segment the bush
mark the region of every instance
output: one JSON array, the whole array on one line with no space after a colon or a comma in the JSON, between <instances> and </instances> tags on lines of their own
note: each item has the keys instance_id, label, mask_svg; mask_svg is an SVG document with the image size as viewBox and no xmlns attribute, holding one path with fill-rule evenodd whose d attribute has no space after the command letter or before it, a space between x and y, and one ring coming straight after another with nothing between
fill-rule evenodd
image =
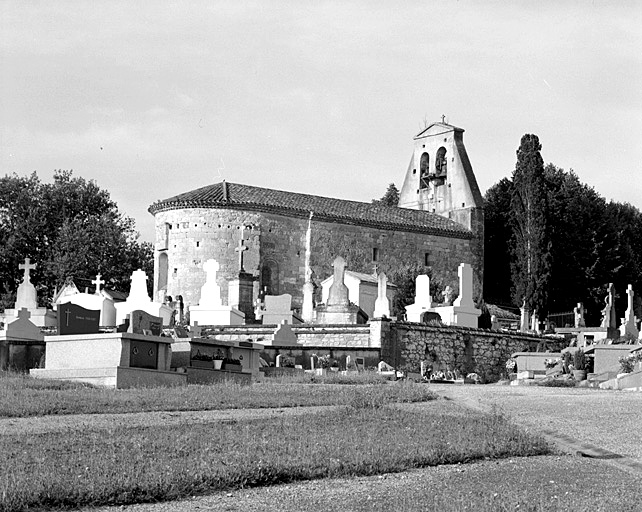
<instances>
[{"instance_id":1,"label":"bush","mask_svg":"<svg viewBox=\"0 0 642 512\"><path fill-rule=\"evenodd\" d=\"M544 379L537 383L538 386L545 387L576 387L576 381L569 379Z\"/></svg>"},{"instance_id":2,"label":"bush","mask_svg":"<svg viewBox=\"0 0 642 512\"><path fill-rule=\"evenodd\" d=\"M575 370L586 370L586 357L583 350L581 348L577 348L579 349L574 353L573 360L573 365Z\"/></svg>"}]
</instances>

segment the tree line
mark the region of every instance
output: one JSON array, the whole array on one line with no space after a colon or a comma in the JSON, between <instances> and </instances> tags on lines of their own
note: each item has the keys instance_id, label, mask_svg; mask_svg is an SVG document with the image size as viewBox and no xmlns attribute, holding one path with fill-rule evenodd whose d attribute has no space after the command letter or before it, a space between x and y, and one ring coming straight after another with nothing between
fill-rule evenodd
<instances>
[{"instance_id":1,"label":"tree line","mask_svg":"<svg viewBox=\"0 0 642 512\"><path fill-rule=\"evenodd\" d=\"M45 306L52 298L56 287L60 287L68 277L84 280L94 279L97 272L101 274L107 288L128 291L132 271L140 268L151 274L153 270L153 251L150 243L139 241L133 219L120 213L110 194L95 183L73 175L73 171L59 170L54 172L53 183L43 183L34 171L30 176L7 175L0 179L0 307L11 308L15 301L16 291L24 273L17 267L27 256L38 265L32 273L32 281L36 287L40 305Z\"/></svg>"},{"instance_id":2,"label":"tree line","mask_svg":"<svg viewBox=\"0 0 642 512\"><path fill-rule=\"evenodd\" d=\"M630 204L607 201L591 187L581 182L573 170L566 171L550 163L544 166L539 139L534 134L523 135L517 154L517 163L511 178L503 178L485 193L485 243L484 294L485 302L518 307L526 304L530 311L537 310L541 319L551 313L571 311L578 301L585 305L587 325L599 325L608 283L615 284L617 316L623 316L627 304L626 288L629 283L642 295L642 213ZM642 316L642 300L637 295L634 302L636 316Z\"/></svg>"}]
</instances>

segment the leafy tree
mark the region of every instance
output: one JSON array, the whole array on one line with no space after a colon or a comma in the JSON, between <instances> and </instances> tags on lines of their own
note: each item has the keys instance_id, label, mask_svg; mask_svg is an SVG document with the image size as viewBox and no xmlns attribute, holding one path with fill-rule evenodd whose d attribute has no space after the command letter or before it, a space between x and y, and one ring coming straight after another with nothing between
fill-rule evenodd
<instances>
[{"instance_id":1,"label":"leafy tree","mask_svg":"<svg viewBox=\"0 0 642 512\"><path fill-rule=\"evenodd\" d=\"M372 204L377 204L394 207L398 206L399 200L399 191L394 183L390 183L386 192L383 197L379 200L372 200Z\"/></svg>"},{"instance_id":2,"label":"leafy tree","mask_svg":"<svg viewBox=\"0 0 642 512\"><path fill-rule=\"evenodd\" d=\"M72 171L55 171L53 183L42 183L35 172L27 178L14 175L0 178L0 280L3 294L1 299L5 307L12 307L17 287L23 277L18 265L27 257L38 264L32 279L38 290L39 300L43 306L52 298L55 286L59 286L70 276L91 280L99 272L110 288L128 290L130 273L138 267L150 272L153 264L152 244L139 243L133 220L119 213L116 203L112 201L108 192L99 188L95 182L72 176Z\"/></svg>"},{"instance_id":3,"label":"leafy tree","mask_svg":"<svg viewBox=\"0 0 642 512\"><path fill-rule=\"evenodd\" d=\"M536 135L527 134L522 137L517 153L517 162L513 177L513 188L511 200L511 213L513 228L513 257L511 267L513 286L512 294L514 303L520 305L524 303L529 310L537 310L541 314L546 312L548 296L548 287L550 275L550 241L547 223L547 197L545 185L543 160L540 153L541 145Z\"/></svg>"},{"instance_id":4,"label":"leafy tree","mask_svg":"<svg viewBox=\"0 0 642 512\"><path fill-rule=\"evenodd\" d=\"M511 201L513 184L510 179L504 178L487 191L485 197L484 226L484 296L489 303L506 305L511 303L511 275L510 271L512 230L511 223Z\"/></svg>"}]
</instances>

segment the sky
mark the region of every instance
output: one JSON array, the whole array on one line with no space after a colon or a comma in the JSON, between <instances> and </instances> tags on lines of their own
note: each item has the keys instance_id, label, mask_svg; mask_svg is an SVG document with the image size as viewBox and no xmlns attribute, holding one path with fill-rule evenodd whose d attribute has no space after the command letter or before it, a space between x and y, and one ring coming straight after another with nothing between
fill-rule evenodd
<instances>
[{"instance_id":1,"label":"sky","mask_svg":"<svg viewBox=\"0 0 642 512\"><path fill-rule=\"evenodd\" d=\"M76 1L0 0L0 175L37 173L43 181L50 181L55 169L68 169L108 190L122 212L134 218L142 239L153 241L154 219L146 210L154 201L223 181L368 202L383 195L391 182L400 189L413 147L413 137L427 124L441 120L465 129L464 142L482 193L513 171L521 135L532 132L540 137L544 161L574 172L606 198L642 206L642 2L630 0L594 1L327 1Z\"/></svg>"}]
</instances>

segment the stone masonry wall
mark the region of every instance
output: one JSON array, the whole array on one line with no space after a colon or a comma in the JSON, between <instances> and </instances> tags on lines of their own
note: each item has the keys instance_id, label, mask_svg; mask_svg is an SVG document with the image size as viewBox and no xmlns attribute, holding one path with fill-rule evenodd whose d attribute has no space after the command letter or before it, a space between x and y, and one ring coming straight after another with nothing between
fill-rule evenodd
<instances>
[{"instance_id":1,"label":"stone masonry wall","mask_svg":"<svg viewBox=\"0 0 642 512\"><path fill-rule=\"evenodd\" d=\"M369 325L331 325L320 325L302 324L293 327L293 332L298 335L298 347L314 347L350 349L369 348L380 349L380 339L371 339L371 329ZM272 342L274 333L278 326L247 325L249 326L220 326L203 329L201 335L206 336L212 336L219 340L234 341L252 341L258 343Z\"/></svg>"},{"instance_id":2,"label":"stone masonry wall","mask_svg":"<svg viewBox=\"0 0 642 512\"><path fill-rule=\"evenodd\" d=\"M557 352L569 344L565 341L518 333L512 334L495 331L454 327L435 327L418 324L397 322L390 324L390 331L382 340L381 358L401 371L420 372L421 361L425 361L428 367L437 370L458 370L463 374L474 372L480 375L485 382L496 382L505 371L505 363L513 353L521 351L535 351L539 349Z\"/></svg>"},{"instance_id":3,"label":"stone masonry wall","mask_svg":"<svg viewBox=\"0 0 642 512\"><path fill-rule=\"evenodd\" d=\"M221 287L223 303L227 305L228 281L237 277L239 269L239 255L236 251L243 232L245 237L244 269L255 277L255 298L261 288L267 287L270 294L290 293L293 297L293 308L298 309L302 303L302 288L305 276L305 242L308 219L232 209L192 208L158 212L155 217L156 225L156 241L154 283L154 297L158 300L163 293L175 298L180 294L187 306L198 304L205 276L202 266L207 259L216 259L221 266L216 280ZM474 255L474 241L469 238L455 238L427 234L379 229L355 225L315 221L313 217L312 224L311 263L316 286L332 273L332 262L338 254L345 258L349 270L371 273L376 262L379 271L388 272L404 264L416 263L423 265L427 257L432 266L449 274L452 281L457 283L457 267L463 262L473 264L477 278L481 269ZM377 262L373 261L373 249L378 251Z\"/></svg>"}]
</instances>

